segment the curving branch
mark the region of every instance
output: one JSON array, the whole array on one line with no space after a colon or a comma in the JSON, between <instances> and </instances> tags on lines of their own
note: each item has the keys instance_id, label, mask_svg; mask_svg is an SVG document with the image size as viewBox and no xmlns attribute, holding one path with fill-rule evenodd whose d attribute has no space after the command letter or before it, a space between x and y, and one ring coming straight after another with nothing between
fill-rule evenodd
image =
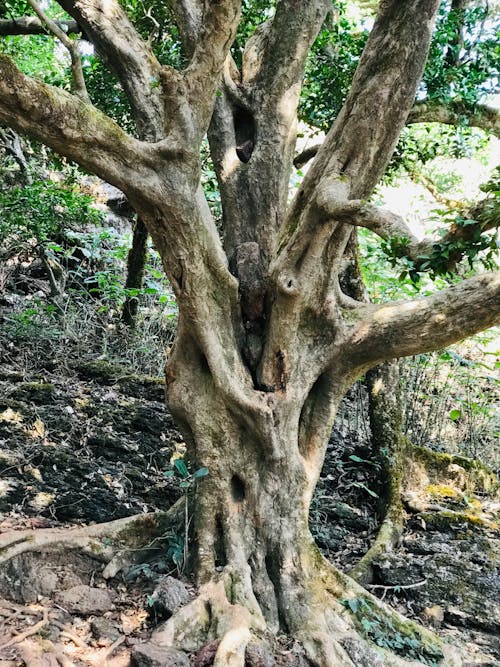
<instances>
[{"instance_id":1,"label":"curving branch","mask_svg":"<svg viewBox=\"0 0 500 667\"><path fill-rule=\"evenodd\" d=\"M49 30L46 24L37 17L29 16L25 16L14 19L0 19L0 36L33 35L38 35L49 34ZM64 21L53 21L61 31L62 30L66 35L73 34L79 34L81 30L77 22L72 20Z\"/></svg>"},{"instance_id":2,"label":"curving branch","mask_svg":"<svg viewBox=\"0 0 500 667\"><path fill-rule=\"evenodd\" d=\"M412 260L417 271L432 267L432 258L439 259L440 271L451 271L463 257L467 249L467 244L476 241L482 233L500 227L500 220L494 198L488 197L483 199L462 213L466 216L465 225L457 221L451 225L446 234L442 236L420 240L416 237L402 217L386 209L372 205L361 200L343 200L340 185L331 183L329 188L324 188L319 202L321 206L321 214L329 218L333 217L337 220L368 229L386 241L390 241L398 257L406 257ZM446 246L450 249L446 258L439 257Z\"/></svg>"},{"instance_id":3,"label":"curving branch","mask_svg":"<svg viewBox=\"0 0 500 667\"><path fill-rule=\"evenodd\" d=\"M131 192L130 185L138 182L137 171L140 167L139 156L147 156L145 145L129 136L104 114L74 95L63 90L35 80L23 74L7 56L0 54L0 123L30 135L58 152L75 161L105 180L123 190ZM144 179L152 179L149 173Z\"/></svg>"},{"instance_id":4,"label":"curving branch","mask_svg":"<svg viewBox=\"0 0 500 667\"><path fill-rule=\"evenodd\" d=\"M130 103L136 123L138 135L145 140L158 141L164 136L164 106L161 94L160 78L161 66L149 46L140 36L117 0L58 0L58 4L75 19L118 78Z\"/></svg>"},{"instance_id":5,"label":"curving branch","mask_svg":"<svg viewBox=\"0 0 500 667\"><path fill-rule=\"evenodd\" d=\"M500 323L500 271L475 276L423 299L379 305L363 305L358 308L358 313L362 320L355 329L350 341L350 355L354 363L360 368L366 368L397 357L414 355L445 347L474 334Z\"/></svg>"},{"instance_id":6,"label":"curving branch","mask_svg":"<svg viewBox=\"0 0 500 667\"><path fill-rule=\"evenodd\" d=\"M416 102L412 109L408 118L408 124L427 122L433 122L457 126L472 126L490 132L499 138L500 135L500 112L496 109L483 105L477 105L472 108L468 108L461 104L451 102L447 104L429 101Z\"/></svg>"}]
</instances>

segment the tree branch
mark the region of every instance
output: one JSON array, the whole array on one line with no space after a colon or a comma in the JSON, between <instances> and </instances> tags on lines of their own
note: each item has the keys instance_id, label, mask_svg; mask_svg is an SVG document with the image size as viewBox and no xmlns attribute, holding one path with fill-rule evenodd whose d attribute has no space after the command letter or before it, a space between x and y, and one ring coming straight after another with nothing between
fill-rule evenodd
<instances>
[{"instance_id":1,"label":"tree branch","mask_svg":"<svg viewBox=\"0 0 500 667\"><path fill-rule=\"evenodd\" d=\"M24 16L16 19L0 19L0 36L33 35L48 34L49 31L46 25L38 18L30 16ZM82 32L77 22L69 20L67 21L53 21L66 35L71 34L77 34Z\"/></svg>"},{"instance_id":2,"label":"tree branch","mask_svg":"<svg viewBox=\"0 0 500 667\"><path fill-rule=\"evenodd\" d=\"M484 105L477 105L471 109L464 106L465 105L451 102L447 104L436 102L425 101L421 102L417 102L412 109L408 118L408 124L427 122L434 122L457 126L472 126L492 133L499 138L500 135L500 114L498 110Z\"/></svg>"},{"instance_id":3,"label":"tree branch","mask_svg":"<svg viewBox=\"0 0 500 667\"><path fill-rule=\"evenodd\" d=\"M467 252L467 245L477 240L482 233L500 227L500 216L491 213L497 210L494 198L486 197L467 210L463 211L463 215L455 222L443 236L419 240L413 233L402 217L386 209L369 204L361 200L342 200L342 196L340 184L335 185L331 184L329 189L324 187L318 200L322 214L328 218L333 218L368 229L383 239L391 242L393 250L398 257L406 257L412 260L415 270L436 269L435 263L439 263L439 272L451 271ZM442 253L446 247L450 250L444 258ZM467 224L460 223L462 218Z\"/></svg>"},{"instance_id":4,"label":"tree branch","mask_svg":"<svg viewBox=\"0 0 500 667\"><path fill-rule=\"evenodd\" d=\"M131 105L136 123L138 135L145 140L158 142L164 135L164 106L161 94L160 78L161 66L148 45L140 36L117 0L57 0L59 5L75 19L118 78Z\"/></svg>"},{"instance_id":5,"label":"tree branch","mask_svg":"<svg viewBox=\"0 0 500 667\"><path fill-rule=\"evenodd\" d=\"M170 7L175 17L176 23L179 30L184 48L188 56L192 57L195 46L201 27L203 12L203 6L200 0L167 0Z\"/></svg>"},{"instance_id":6,"label":"tree branch","mask_svg":"<svg viewBox=\"0 0 500 667\"><path fill-rule=\"evenodd\" d=\"M445 347L474 334L500 323L500 271L490 273L486 273L463 281L426 298L405 302L394 302L389 304L360 306L357 311L361 322L356 328L348 344L349 355L357 367L366 368L394 358L418 354Z\"/></svg>"},{"instance_id":7,"label":"tree branch","mask_svg":"<svg viewBox=\"0 0 500 667\"><path fill-rule=\"evenodd\" d=\"M216 2L210 2L201 20L201 27L193 51L190 63L184 74L188 89L188 99L193 113L196 117L196 124L202 137L206 132L212 115L216 91L220 85L225 61L235 37L241 14L241 0L220 0Z\"/></svg>"},{"instance_id":8,"label":"tree branch","mask_svg":"<svg viewBox=\"0 0 500 667\"><path fill-rule=\"evenodd\" d=\"M477 105L473 108L467 108L462 104L455 104L451 102L447 104L438 102L421 101L415 103L407 119L407 125L428 122L433 122L447 125L476 127L500 137L500 112L496 109L483 105ZM299 169L316 156L323 144L316 144L305 149L296 155L294 159L294 166Z\"/></svg>"},{"instance_id":9,"label":"tree branch","mask_svg":"<svg viewBox=\"0 0 500 667\"><path fill-rule=\"evenodd\" d=\"M130 193L132 184L140 188L137 171L140 167L139 155L147 158L146 145L134 139L121 130L117 124L93 107L70 93L27 77L17 68L9 57L0 54L0 123L32 136L120 189ZM143 182L153 184L151 180L153 171L147 173Z\"/></svg>"},{"instance_id":10,"label":"tree branch","mask_svg":"<svg viewBox=\"0 0 500 667\"><path fill-rule=\"evenodd\" d=\"M80 55L78 47L78 43L73 40L60 28L58 24L48 17L35 0L28 0L29 4L40 20L46 25L48 29L66 48L70 54L72 75L76 94L86 102L90 101L87 91L81 63Z\"/></svg>"},{"instance_id":11,"label":"tree branch","mask_svg":"<svg viewBox=\"0 0 500 667\"><path fill-rule=\"evenodd\" d=\"M301 81L307 56L312 43L319 31L331 6L329 0L312 0L308 3L301 0L281 0L277 4L274 18L258 27L248 41L243 57L242 78L243 84L252 84L256 87L277 98Z\"/></svg>"}]
</instances>

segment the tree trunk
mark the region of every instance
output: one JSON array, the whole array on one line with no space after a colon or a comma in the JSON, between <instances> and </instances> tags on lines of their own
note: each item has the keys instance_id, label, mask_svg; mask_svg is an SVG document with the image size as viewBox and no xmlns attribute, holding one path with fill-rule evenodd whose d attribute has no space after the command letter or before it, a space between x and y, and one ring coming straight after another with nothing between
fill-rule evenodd
<instances>
[{"instance_id":1,"label":"tree trunk","mask_svg":"<svg viewBox=\"0 0 500 667\"><path fill-rule=\"evenodd\" d=\"M308 523L309 508L322 463L335 412L352 377L328 376L308 389L307 377L293 398L274 401L272 438L267 438L268 426L265 419L246 413L228 402L215 385L208 365L180 321L180 332L167 368L167 391L170 408L185 438L193 470L204 465L210 473L197 483L192 511L194 539L193 566L200 589L199 597L173 617L152 636L156 643L196 651L209 639L221 639L215 665L243 665L246 644L255 636L266 636L267 631L288 633L302 642L310 659L319 667L330 667L402 665L407 663L389 652L378 653L363 634L361 620L366 614L388 619L389 627L397 626L403 635L423 643L429 641L430 650L441 656L441 646L435 638L389 609L326 561L320 553L310 533ZM367 606L358 618L347 613L343 604L347 600L359 600Z\"/></svg>"},{"instance_id":2,"label":"tree trunk","mask_svg":"<svg viewBox=\"0 0 500 667\"><path fill-rule=\"evenodd\" d=\"M143 285L145 266L147 255L148 232L142 220L138 218L134 226L132 245L129 251L127 259L127 273L125 289L141 289ZM123 306L122 319L128 326L134 326L137 317L139 301L137 296L127 296Z\"/></svg>"}]
</instances>

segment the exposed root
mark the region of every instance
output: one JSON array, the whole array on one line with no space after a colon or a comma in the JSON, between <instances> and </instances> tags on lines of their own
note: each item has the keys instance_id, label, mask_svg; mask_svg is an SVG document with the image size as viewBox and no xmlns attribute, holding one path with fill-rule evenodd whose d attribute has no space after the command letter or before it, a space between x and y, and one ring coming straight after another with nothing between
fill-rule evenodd
<instances>
[{"instance_id":1,"label":"exposed root","mask_svg":"<svg viewBox=\"0 0 500 667\"><path fill-rule=\"evenodd\" d=\"M40 529L6 532L0 536L0 565L24 553L31 552L41 553L70 550L77 550L107 564L103 573L104 578L114 577L120 571L139 561L153 550L158 548L158 540L170 526L180 520L184 507L184 500L180 499L166 512L137 515L116 520L112 522L68 529Z\"/></svg>"},{"instance_id":2,"label":"exposed root","mask_svg":"<svg viewBox=\"0 0 500 667\"><path fill-rule=\"evenodd\" d=\"M286 608L282 608L283 620L289 632L303 644L308 658L315 667L422 667L417 654L430 656L444 667L460 667L467 663L457 650L443 644L432 632L404 618L348 577L318 556L319 571L315 577L306 581L303 587L295 580L296 590L282 593L287 600ZM196 599L181 609L153 634L152 641L161 646L173 647L190 652L197 652L209 642L219 641L214 663L215 667L244 667L246 647L251 640L269 640L272 635L253 594L248 566L243 575L227 567L217 578L202 586ZM387 643L394 642L394 652L377 646L372 635L366 632L371 619L376 619L379 628L388 629ZM406 641L409 646L418 646L413 655L398 655L399 646Z\"/></svg>"},{"instance_id":3,"label":"exposed root","mask_svg":"<svg viewBox=\"0 0 500 667\"><path fill-rule=\"evenodd\" d=\"M352 569L349 574L354 579L360 583L365 585L369 583L373 580L373 565L381 556L392 551L399 541L403 532L404 522L401 495L397 499L393 499L388 509L375 540L368 551Z\"/></svg>"},{"instance_id":4,"label":"exposed root","mask_svg":"<svg viewBox=\"0 0 500 667\"><path fill-rule=\"evenodd\" d=\"M4 644L0 645L0 651L13 645L21 642L32 635L36 634L48 624L49 620L48 614L48 610L44 610L42 619L34 625L23 632L15 636Z\"/></svg>"},{"instance_id":5,"label":"exposed root","mask_svg":"<svg viewBox=\"0 0 500 667\"><path fill-rule=\"evenodd\" d=\"M217 578L201 587L197 598L178 612L153 634L152 640L162 646L173 646L191 652L197 651L209 641L220 639L214 661L214 667L245 667L245 650L253 634L263 634L266 629L266 624L252 590L250 576L250 568L246 564L242 572L235 573L228 568Z\"/></svg>"}]
</instances>

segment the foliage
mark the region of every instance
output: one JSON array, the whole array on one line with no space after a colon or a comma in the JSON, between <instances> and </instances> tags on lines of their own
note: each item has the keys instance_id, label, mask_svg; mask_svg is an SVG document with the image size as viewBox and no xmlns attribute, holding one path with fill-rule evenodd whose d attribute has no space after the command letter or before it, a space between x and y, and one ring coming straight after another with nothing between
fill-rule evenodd
<instances>
[{"instance_id":1,"label":"foliage","mask_svg":"<svg viewBox=\"0 0 500 667\"><path fill-rule=\"evenodd\" d=\"M498 420L498 362L493 351L488 352L491 335L483 334L466 347L453 347L437 353L421 355L401 362L402 394L405 431L414 443L435 449L478 459L494 467L498 465L498 452L495 443L500 435Z\"/></svg>"},{"instance_id":2,"label":"foliage","mask_svg":"<svg viewBox=\"0 0 500 667\"><path fill-rule=\"evenodd\" d=\"M368 37L368 30L363 26L356 25L346 14L347 2L336 2L334 14L329 17L314 44L307 65L299 112L300 119L326 133L339 112L346 97L360 56Z\"/></svg>"},{"instance_id":3,"label":"foliage","mask_svg":"<svg viewBox=\"0 0 500 667\"><path fill-rule=\"evenodd\" d=\"M381 617L373 603L365 598L361 597L341 600L341 604L352 613L364 634L378 646L409 659L416 660L431 667L437 667L444 655L437 645L432 645L424 639L417 628L407 623L396 624L391 618Z\"/></svg>"},{"instance_id":4,"label":"foliage","mask_svg":"<svg viewBox=\"0 0 500 667\"><path fill-rule=\"evenodd\" d=\"M498 24L487 5L473 3L464 11L450 10L447 2L443 2L440 8L429 56L422 83L422 87L430 99L442 101L453 100L468 106L473 106L479 102L485 94L496 92L500 70L500 48L498 40ZM464 36L462 45L456 38L457 32L461 30Z\"/></svg>"},{"instance_id":5,"label":"foliage","mask_svg":"<svg viewBox=\"0 0 500 667\"><path fill-rule=\"evenodd\" d=\"M0 237L15 245L19 249L30 245L34 246L52 241L56 242L68 229L78 229L84 225L100 223L102 217L100 212L95 208L91 197L81 193L67 184L60 184L49 181L37 181L23 188L17 187L0 191ZM57 249L53 244L52 249Z\"/></svg>"}]
</instances>

